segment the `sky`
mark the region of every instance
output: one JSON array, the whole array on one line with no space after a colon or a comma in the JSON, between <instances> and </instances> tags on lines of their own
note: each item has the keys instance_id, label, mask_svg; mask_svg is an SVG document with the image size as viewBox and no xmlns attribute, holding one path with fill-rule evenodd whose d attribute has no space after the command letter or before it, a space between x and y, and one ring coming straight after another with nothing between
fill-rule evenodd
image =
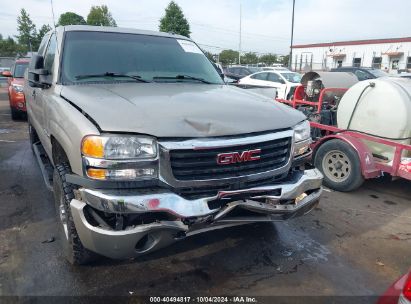
<instances>
[{"instance_id":1,"label":"sky","mask_svg":"<svg viewBox=\"0 0 411 304\"><path fill-rule=\"evenodd\" d=\"M193 40L212 53L218 53L223 49L239 49L240 3L242 14L242 51L248 52L285 54L289 52L291 29L292 0L174 0L179 4L190 24ZM364 39L406 37L411 36L410 16L411 0L296 0L295 15L294 44L299 44ZM118 26L152 30L158 30L159 20L164 14L164 9L171 0L53 0L56 22L60 14L69 11L82 15L85 19L92 5L107 5L117 23ZM53 24L50 0L0 0L0 32L4 37L17 34L17 26L16 19L21 8L25 8L38 28L43 24Z\"/></svg>"}]
</instances>

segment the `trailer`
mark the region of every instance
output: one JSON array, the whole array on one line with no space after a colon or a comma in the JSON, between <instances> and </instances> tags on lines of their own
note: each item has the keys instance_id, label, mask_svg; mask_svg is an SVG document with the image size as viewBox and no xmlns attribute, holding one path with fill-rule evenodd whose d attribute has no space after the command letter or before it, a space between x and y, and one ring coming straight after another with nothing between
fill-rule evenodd
<instances>
[{"instance_id":1,"label":"trailer","mask_svg":"<svg viewBox=\"0 0 411 304\"><path fill-rule=\"evenodd\" d=\"M310 72L303 76L301 85L297 87L291 100L275 99L303 112L307 116L312 128L313 152L312 163L324 174L324 185L332 189L340 191L352 191L361 186L366 179L376 178L386 174L395 177L411 180L411 97L411 83L398 79L386 79L367 81L359 83L345 73Z\"/></svg>"},{"instance_id":2,"label":"trailer","mask_svg":"<svg viewBox=\"0 0 411 304\"><path fill-rule=\"evenodd\" d=\"M376 178L385 174L406 179L411 181L411 158L403 157L405 151L411 152L411 145L407 145L356 131L340 129L334 126L325 125L315 122L310 122L313 132L320 135L313 139L312 147L313 151L312 163L324 174L324 185L332 189L345 192L352 191L360 187L366 179ZM382 144L395 150L393 159L389 160L373 153L364 141Z\"/></svg>"}]
</instances>

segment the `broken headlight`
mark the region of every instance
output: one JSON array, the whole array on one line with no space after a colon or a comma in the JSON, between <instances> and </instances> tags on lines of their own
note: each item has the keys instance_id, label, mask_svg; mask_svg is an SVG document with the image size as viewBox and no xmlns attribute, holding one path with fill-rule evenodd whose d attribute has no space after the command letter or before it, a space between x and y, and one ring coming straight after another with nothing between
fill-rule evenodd
<instances>
[{"instance_id":1,"label":"broken headlight","mask_svg":"<svg viewBox=\"0 0 411 304\"><path fill-rule=\"evenodd\" d=\"M294 126L294 157L299 156L304 154L309 150L311 142L311 133L310 124L308 120L306 120Z\"/></svg>"}]
</instances>

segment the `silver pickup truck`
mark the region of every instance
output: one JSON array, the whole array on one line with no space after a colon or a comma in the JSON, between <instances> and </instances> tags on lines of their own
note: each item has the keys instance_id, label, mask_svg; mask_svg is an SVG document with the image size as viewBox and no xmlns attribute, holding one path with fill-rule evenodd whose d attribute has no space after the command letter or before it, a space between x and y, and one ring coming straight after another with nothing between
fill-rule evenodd
<instances>
[{"instance_id":1,"label":"silver pickup truck","mask_svg":"<svg viewBox=\"0 0 411 304\"><path fill-rule=\"evenodd\" d=\"M74 264L86 264L99 255L119 259L139 256L153 251L194 234L224 227L263 221L281 221L306 214L318 204L321 192L322 175L317 169L308 169L305 164L310 156L310 127L304 115L271 99L225 84L216 70L196 44L188 38L173 34L117 28L82 26L57 27L45 36L36 55L32 59L26 76L25 93L27 103L30 140L46 181L54 192L60 230L60 240L67 259Z\"/></svg>"}]
</instances>

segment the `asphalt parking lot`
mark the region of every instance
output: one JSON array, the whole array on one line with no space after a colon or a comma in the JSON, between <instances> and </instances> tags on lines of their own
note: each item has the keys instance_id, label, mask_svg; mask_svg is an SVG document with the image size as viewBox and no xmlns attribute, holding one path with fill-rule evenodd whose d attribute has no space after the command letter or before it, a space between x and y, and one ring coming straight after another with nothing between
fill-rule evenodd
<instances>
[{"instance_id":1,"label":"asphalt parking lot","mask_svg":"<svg viewBox=\"0 0 411 304\"><path fill-rule=\"evenodd\" d=\"M117 261L102 259L93 265L82 267L71 267L62 257L58 247L53 197L44 184L39 168L29 146L26 121L11 122L5 93L0 95L0 295L122 295L174 295L178 296L237 295L259 296L280 295L311 296L316 295L371 296L380 294L411 266L411 188L409 182L399 180L392 182L381 180L368 181L360 190L352 193L324 192L320 205L309 215L284 223L249 225L198 235L182 241L164 250L135 260Z\"/></svg>"}]
</instances>

